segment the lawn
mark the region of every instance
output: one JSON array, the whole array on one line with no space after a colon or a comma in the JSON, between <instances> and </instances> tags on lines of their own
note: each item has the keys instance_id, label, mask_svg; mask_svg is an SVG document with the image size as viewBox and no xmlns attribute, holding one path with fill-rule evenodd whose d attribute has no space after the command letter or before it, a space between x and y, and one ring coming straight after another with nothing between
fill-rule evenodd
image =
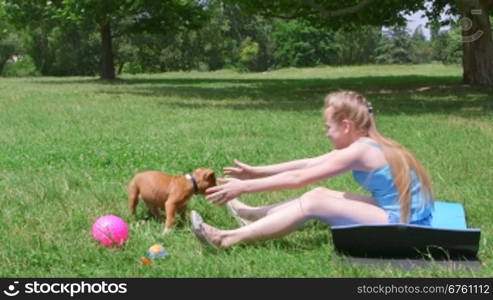
<instances>
[{"instance_id":1,"label":"lawn","mask_svg":"<svg viewBox=\"0 0 493 300\"><path fill-rule=\"evenodd\" d=\"M493 273L493 227L491 220L493 193L493 93L491 89L466 86L461 83L461 70L458 66L419 65L415 66L372 66L289 69L253 74L242 74L229 71L172 73L149 75L125 75L112 84L89 77L72 77L0 78L0 233L3 242L0 251L0 277L490 277ZM138 219L132 219L127 207L126 186L134 173L145 170L159 170L174 174L183 174L201 166L212 167L220 178L224 166L230 166L235 157L250 164L266 164L319 155L332 149L325 135L321 110L326 93L350 88L365 94L373 104L380 131L411 149L431 172L436 199L464 203L470 227L482 228L479 256L483 267L474 270L449 268L432 263L426 268L405 269L387 265L379 266L351 264L334 251L328 226L312 220L300 230L282 239L235 246L228 250L213 252L201 247L186 222L167 235L162 234L162 222L146 219L147 213L142 204L138 206ZM106 249L96 244L90 233L92 223L105 213L119 215L130 224L130 238L123 249ZM295 197L316 186L326 186L332 189L364 193L348 174L301 189L246 195L241 198L251 205L266 204ZM237 225L224 208L207 203L202 196L194 196L188 207L201 213L206 221L221 228L232 228ZM170 254L152 266L140 265L139 260L154 243L163 243Z\"/></svg>"}]
</instances>

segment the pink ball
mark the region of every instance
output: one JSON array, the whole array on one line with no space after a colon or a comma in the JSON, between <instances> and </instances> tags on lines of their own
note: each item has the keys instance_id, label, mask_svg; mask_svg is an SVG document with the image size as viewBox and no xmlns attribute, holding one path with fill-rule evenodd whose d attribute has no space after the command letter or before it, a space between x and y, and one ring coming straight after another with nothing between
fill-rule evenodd
<instances>
[{"instance_id":1,"label":"pink ball","mask_svg":"<svg viewBox=\"0 0 493 300\"><path fill-rule=\"evenodd\" d=\"M100 242L101 245L108 247L121 246L128 238L128 227L124 220L116 216L112 215L106 215L97 219L94 223L92 227L92 234L93 238Z\"/></svg>"}]
</instances>

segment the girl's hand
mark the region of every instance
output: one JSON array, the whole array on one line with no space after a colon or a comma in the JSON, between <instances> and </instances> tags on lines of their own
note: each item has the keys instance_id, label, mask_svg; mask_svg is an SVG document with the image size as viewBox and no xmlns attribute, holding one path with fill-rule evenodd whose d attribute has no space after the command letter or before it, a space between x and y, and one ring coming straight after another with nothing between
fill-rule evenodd
<instances>
[{"instance_id":1,"label":"girl's hand","mask_svg":"<svg viewBox=\"0 0 493 300\"><path fill-rule=\"evenodd\" d=\"M222 205L235 198L242 194L244 190L244 183L242 180L231 178L221 178L217 179L218 183L222 183L222 185L215 186L207 189L206 192L206 199L211 202L217 205Z\"/></svg>"},{"instance_id":2,"label":"girl's hand","mask_svg":"<svg viewBox=\"0 0 493 300\"><path fill-rule=\"evenodd\" d=\"M223 170L224 174L238 179L249 179L256 178L256 175L255 168L247 164L243 163L238 160L235 159L234 162L236 166L234 167L225 167Z\"/></svg>"}]
</instances>

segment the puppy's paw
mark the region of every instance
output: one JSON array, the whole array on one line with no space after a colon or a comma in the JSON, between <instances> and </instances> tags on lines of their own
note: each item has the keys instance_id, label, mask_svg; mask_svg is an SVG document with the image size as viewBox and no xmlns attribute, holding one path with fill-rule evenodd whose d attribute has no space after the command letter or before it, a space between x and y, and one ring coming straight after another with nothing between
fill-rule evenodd
<instances>
[{"instance_id":1,"label":"puppy's paw","mask_svg":"<svg viewBox=\"0 0 493 300\"><path fill-rule=\"evenodd\" d=\"M171 233L172 232L172 228L164 228L163 233L163 235L166 235Z\"/></svg>"}]
</instances>

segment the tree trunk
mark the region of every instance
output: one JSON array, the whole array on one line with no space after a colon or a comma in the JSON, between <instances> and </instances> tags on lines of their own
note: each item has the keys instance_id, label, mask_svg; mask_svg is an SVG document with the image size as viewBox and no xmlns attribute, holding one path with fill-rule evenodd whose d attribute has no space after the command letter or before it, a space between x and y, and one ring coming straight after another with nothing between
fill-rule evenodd
<instances>
[{"instance_id":1,"label":"tree trunk","mask_svg":"<svg viewBox=\"0 0 493 300\"><path fill-rule=\"evenodd\" d=\"M8 61L8 58L4 59L1 59L0 62L0 76L2 76L3 70L5 66L7 61Z\"/></svg>"},{"instance_id":2,"label":"tree trunk","mask_svg":"<svg viewBox=\"0 0 493 300\"><path fill-rule=\"evenodd\" d=\"M109 21L105 21L107 22L100 24L100 29L102 45L102 50L101 73L101 78L109 80L115 79L115 71L113 55L112 44L112 40L111 29Z\"/></svg>"},{"instance_id":3,"label":"tree trunk","mask_svg":"<svg viewBox=\"0 0 493 300\"><path fill-rule=\"evenodd\" d=\"M465 84L480 85L486 85L493 86L493 43L491 26L489 18L489 14L493 8L493 0L461 0L459 4L462 12L462 18L461 20L463 28L462 32L463 44L463 80Z\"/></svg>"},{"instance_id":4,"label":"tree trunk","mask_svg":"<svg viewBox=\"0 0 493 300\"><path fill-rule=\"evenodd\" d=\"M122 74L123 69L125 64L125 62L123 62L119 64L118 70L117 74L119 75Z\"/></svg>"}]
</instances>

